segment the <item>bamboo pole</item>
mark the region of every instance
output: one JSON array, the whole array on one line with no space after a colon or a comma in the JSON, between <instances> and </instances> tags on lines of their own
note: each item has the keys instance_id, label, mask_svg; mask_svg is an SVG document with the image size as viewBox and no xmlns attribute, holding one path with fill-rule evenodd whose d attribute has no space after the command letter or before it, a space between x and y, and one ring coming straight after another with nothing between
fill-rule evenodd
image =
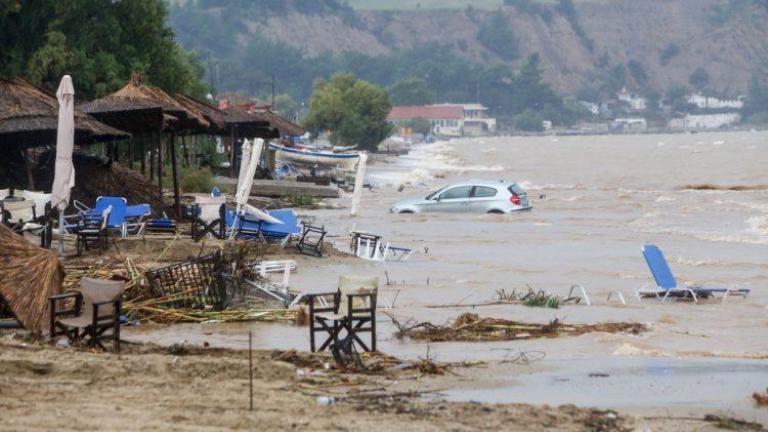
<instances>
[{"instance_id":1,"label":"bamboo pole","mask_svg":"<svg viewBox=\"0 0 768 432\"><path fill-rule=\"evenodd\" d=\"M163 137L161 133L158 138L158 142L157 146L158 152L158 162L157 166L158 170L157 175L158 173L158 185L161 198L163 195L163 168L164 163L163 146Z\"/></svg>"},{"instance_id":2,"label":"bamboo pole","mask_svg":"<svg viewBox=\"0 0 768 432\"><path fill-rule=\"evenodd\" d=\"M172 170L173 183L174 197L174 206L177 220L181 219L180 189L179 187L178 168L176 150L175 136L175 132L172 131L170 135L170 147Z\"/></svg>"},{"instance_id":3,"label":"bamboo pole","mask_svg":"<svg viewBox=\"0 0 768 432\"><path fill-rule=\"evenodd\" d=\"M34 177L31 165L29 160L28 153L26 148L21 148L21 155L24 161L26 172L27 173L28 187L30 191L35 191L35 186Z\"/></svg>"}]
</instances>

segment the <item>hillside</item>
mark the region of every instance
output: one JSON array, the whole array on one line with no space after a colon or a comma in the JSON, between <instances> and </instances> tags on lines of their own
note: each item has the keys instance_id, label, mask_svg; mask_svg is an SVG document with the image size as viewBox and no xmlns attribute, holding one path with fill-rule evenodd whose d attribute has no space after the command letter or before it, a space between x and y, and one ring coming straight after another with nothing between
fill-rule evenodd
<instances>
[{"instance_id":1,"label":"hillside","mask_svg":"<svg viewBox=\"0 0 768 432\"><path fill-rule=\"evenodd\" d=\"M691 74L699 67L708 73L710 91L734 96L745 92L749 81L754 75L768 68L768 8L755 0L585 0L574 2L575 10L570 12L554 2L540 2L536 0L507 0L508 7L429 9L448 0L423 0L424 7L402 10L380 10L382 5L397 3L353 0L354 10L331 0L325 0L331 6L308 13L297 6L302 0L294 0L276 10L223 8L210 8L201 12L209 18L208 25L233 25L227 30L234 34L233 43L245 47L253 37L261 37L298 50L303 57L314 58L331 53L353 52L372 57L391 55L432 42L440 44L440 49L476 64L491 65L500 63L512 68L519 67L529 54L539 52L547 81L560 92L575 93L604 81L621 81L630 88L649 89L662 92L675 84L688 85ZM481 41L478 35L500 12L514 35L515 55L504 56L499 49ZM202 38L197 27L185 25L178 10L172 10L172 20L181 41L187 47L210 53L217 58L227 53ZM241 12L237 17L221 17L234 11ZM211 3L226 4L225 0ZM238 47L227 47L234 52Z\"/></svg>"}]
</instances>

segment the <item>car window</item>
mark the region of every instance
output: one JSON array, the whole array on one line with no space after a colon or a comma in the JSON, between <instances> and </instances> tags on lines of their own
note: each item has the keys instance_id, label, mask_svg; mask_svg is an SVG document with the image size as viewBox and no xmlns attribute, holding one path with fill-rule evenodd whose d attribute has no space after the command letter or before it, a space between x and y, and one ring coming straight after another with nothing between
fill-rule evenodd
<instances>
[{"instance_id":1,"label":"car window","mask_svg":"<svg viewBox=\"0 0 768 432\"><path fill-rule=\"evenodd\" d=\"M425 200L431 200L435 198L438 194L444 190L445 189L440 189L436 191L431 193L427 196L426 195Z\"/></svg>"},{"instance_id":2,"label":"car window","mask_svg":"<svg viewBox=\"0 0 768 432\"><path fill-rule=\"evenodd\" d=\"M454 199L469 198L471 190L472 190L472 186L461 186L459 187L450 188L440 195L440 199L444 200L445 199Z\"/></svg>"},{"instance_id":3,"label":"car window","mask_svg":"<svg viewBox=\"0 0 768 432\"><path fill-rule=\"evenodd\" d=\"M497 195L497 191L495 188L480 186L476 186L475 188L474 197L479 198L495 197Z\"/></svg>"},{"instance_id":4,"label":"car window","mask_svg":"<svg viewBox=\"0 0 768 432\"><path fill-rule=\"evenodd\" d=\"M520 196L524 195L526 194L524 190L517 184L514 184L509 187L509 191L514 194Z\"/></svg>"}]
</instances>

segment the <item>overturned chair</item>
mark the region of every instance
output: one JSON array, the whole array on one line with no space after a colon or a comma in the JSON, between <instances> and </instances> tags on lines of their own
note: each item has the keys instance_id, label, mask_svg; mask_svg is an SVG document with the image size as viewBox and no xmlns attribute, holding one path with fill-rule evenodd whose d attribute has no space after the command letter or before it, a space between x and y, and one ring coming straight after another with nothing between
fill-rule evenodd
<instances>
[{"instance_id":1,"label":"overturned chair","mask_svg":"<svg viewBox=\"0 0 768 432\"><path fill-rule=\"evenodd\" d=\"M323 226L320 227L308 224L304 224L302 233L297 246L300 253L307 255L318 257L322 257L322 252L324 239L327 234L327 232Z\"/></svg>"},{"instance_id":2,"label":"overturned chair","mask_svg":"<svg viewBox=\"0 0 768 432\"><path fill-rule=\"evenodd\" d=\"M224 277L225 264L221 252L217 251L211 254L191 259L184 262L157 269L147 271L145 275L149 283L152 296L167 298L165 305L170 307L194 309L204 309L211 307L217 310L224 309L228 305L230 298L227 292Z\"/></svg>"},{"instance_id":3,"label":"overturned chair","mask_svg":"<svg viewBox=\"0 0 768 432\"><path fill-rule=\"evenodd\" d=\"M349 342L351 349L356 344L364 351L376 351L376 306L378 286L378 277L340 276L338 290L334 292L314 294L305 294L304 297L309 305L310 333L310 346L312 352L322 351L332 345L340 346L342 331L346 331L345 340ZM371 333L369 347L360 337L360 333ZM316 333L320 333L326 337L317 349L316 342Z\"/></svg>"},{"instance_id":4,"label":"overturned chair","mask_svg":"<svg viewBox=\"0 0 768 432\"><path fill-rule=\"evenodd\" d=\"M126 284L122 281L102 280L85 278L81 280L79 292L56 295L50 297L50 339L63 335L74 343L84 342L89 345L96 346L106 350L103 341L112 340L116 351L120 352L120 320L122 297ZM71 308L57 308L65 299L73 302Z\"/></svg>"}]
</instances>

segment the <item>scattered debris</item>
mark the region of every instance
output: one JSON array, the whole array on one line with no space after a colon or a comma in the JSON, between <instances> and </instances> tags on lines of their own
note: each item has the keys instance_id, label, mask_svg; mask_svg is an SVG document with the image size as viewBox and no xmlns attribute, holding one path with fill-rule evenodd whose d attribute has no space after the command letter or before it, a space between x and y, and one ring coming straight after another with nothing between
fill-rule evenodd
<instances>
[{"instance_id":1,"label":"scattered debris","mask_svg":"<svg viewBox=\"0 0 768 432\"><path fill-rule=\"evenodd\" d=\"M754 422L750 422L729 417L722 416L711 414L709 414L704 417L704 422L714 423L718 428L727 430L738 431L766 431L765 427L759 423Z\"/></svg>"},{"instance_id":2,"label":"scattered debris","mask_svg":"<svg viewBox=\"0 0 768 432\"><path fill-rule=\"evenodd\" d=\"M423 322L415 324L402 324L388 314L397 328L396 337L401 338L408 337L415 340L421 340L433 342L454 341L488 341L519 340L539 338L551 338L566 335L578 335L595 332L619 333L623 332L640 333L647 330L646 325L635 323L614 323L580 324L566 325L558 319L553 320L546 324L518 322L501 319L489 318L481 318L476 314L466 313L459 316L454 322L444 326L440 326L427 322Z\"/></svg>"},{"instance_id":3,"label":"scattered debris","mask_svg":"<svg viewBox=\"0 0 768 432\"><path fill-rule=\"evenodd\" d=\"M756 405L760 407L768 407L768 389L765 390L767 391L763 393L755 392L752 396L755 401Z\"/></svg>"}]
</instances>

